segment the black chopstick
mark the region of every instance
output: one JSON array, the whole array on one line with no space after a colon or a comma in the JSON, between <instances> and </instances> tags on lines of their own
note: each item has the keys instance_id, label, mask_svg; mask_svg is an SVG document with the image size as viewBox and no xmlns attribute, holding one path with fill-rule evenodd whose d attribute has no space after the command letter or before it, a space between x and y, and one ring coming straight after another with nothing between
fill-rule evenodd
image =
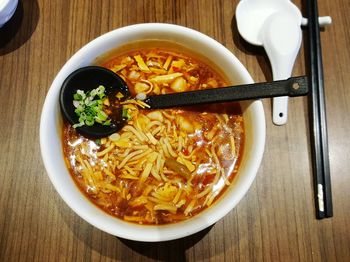
<instances>
[{"instance_id":1,"label":"black chopstick","mask_svg":"<svg viewBox=\"0 0 350 262\"><path fill-rule=\"evenodd\" d=\"M310 90L309 94L310 118L310 126L313 161L314 187L316 211L316 218L321 219L333 216L332 195L331 190L330 171L327 132L326 109L325 104L324 83L322 59L320 35L320 31L318 19L318 11L317 0L307 0L308 22L309 45L310 61Z\"/></svg>"}]
</instances>

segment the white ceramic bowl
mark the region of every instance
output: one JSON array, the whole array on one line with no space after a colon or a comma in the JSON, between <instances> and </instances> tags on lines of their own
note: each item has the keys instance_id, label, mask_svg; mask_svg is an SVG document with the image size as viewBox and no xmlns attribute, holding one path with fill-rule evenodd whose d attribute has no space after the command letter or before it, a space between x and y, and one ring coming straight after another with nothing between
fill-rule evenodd
<instances>
[{"instance_id":1,"label":"white ceramic bowl","mask_svg":"<svg viewBox=\"0 0 350 262\"><path fill-rule=\"evenodd\" d=\"M80 191L71 177L64 162L61 142L62 122L58 99L60 87L65 78L73 71L81 67L89 65L94 61L96 57L114 48L139 40L157 39L174 41L206 57L217 64L230 81L235 84L244 83L253 83L252 79L246 69L230 51L213 39L197 31L176 25L154 23L156 24L138 24L120 28L100 36L83 47L64 65L54 80L48 92L42 111L40 126L40 143L42 156L46 170L54 186L63 199L78 215L91 224L100 229L113 235L127 239L152 242L170 240L187 236L203 230L216 222L233 209L247 192L257 173L263 155L265 140L265 122L264 113L261 101L252 101L241 103L244 113L244 117L246 134L244 154L238 174L235 181L215 204L187 221L167 225L153 226L140 225L122 221L107 214L90 202Z\"/></svg>"}]
</instances>

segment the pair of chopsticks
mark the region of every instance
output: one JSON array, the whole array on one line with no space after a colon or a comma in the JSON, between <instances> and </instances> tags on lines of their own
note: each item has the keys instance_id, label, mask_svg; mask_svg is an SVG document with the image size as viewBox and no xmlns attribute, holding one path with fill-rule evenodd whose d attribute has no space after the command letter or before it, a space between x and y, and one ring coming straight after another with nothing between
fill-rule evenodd
<instances>
[{"instance_id":1,"label":"pair of chopsticks","mask_svg":"<svg viewBox=\"0 0 350 262\"><path fill-rule=\"evenodd\" d=\"M327 128L324 88L324 83L320 34L320 28L318 18L318 11L317 0L307 0L308 22L309 45L310 61L310 88L309 99L310 125L313 161L314 187L315 195L316 215L317 219L321 219L334 216L333 215L330 174L329 157L328 149Z\"/></svg>"}]
</instances>

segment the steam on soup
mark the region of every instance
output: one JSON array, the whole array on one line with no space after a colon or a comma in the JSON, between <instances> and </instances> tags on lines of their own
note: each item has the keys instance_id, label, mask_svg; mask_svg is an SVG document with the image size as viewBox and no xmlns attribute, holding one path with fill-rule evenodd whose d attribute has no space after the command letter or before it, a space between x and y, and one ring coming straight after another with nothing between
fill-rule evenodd
<instances>
[{"instance_id":1,"label":"steam on soup","mask_svg":"<svg viewBox=\"0 0 350 262\"><path fill-rule=\"evenodd\" d=\"M243 118L239 104L235 103L210 105L162 110L149 110L128 102L124 105L129 121L121 131L101 140L94 140L79 135L72 126L65 122L63 133L63 141L64 155L71 174L77 185L93 203L115 217L128 221L143 224L164 224L176 222L190 218L213 204L230 184L237 172L243 148L244 138ZM128 52L104 61L101 65L114 71L126 81L133 95L142 94L149 95L212 88L226 85L225 79L209 65L189 55L160 48L145 48L141 50Z\"/></svg>"}]
</instances>

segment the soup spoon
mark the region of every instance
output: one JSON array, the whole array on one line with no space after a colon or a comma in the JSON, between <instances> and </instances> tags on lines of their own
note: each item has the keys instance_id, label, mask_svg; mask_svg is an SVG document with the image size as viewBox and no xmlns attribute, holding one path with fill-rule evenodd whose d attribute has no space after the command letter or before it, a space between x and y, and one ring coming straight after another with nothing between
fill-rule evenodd
<instances>
[{"instance_id":1,"label":"soup spoon","mask_svg":"<svg viewBox=\"0 0 350 262\"><path fill-rule=\"evenodd\" d=\"M273 76L273 80L280 80L290 78L295 60L300 48L301 42L301 26L302 17L298 8L288 0L241 0L237 6L236 11L236 17L238 30L241 36L248 42L254 45L263 46L270 61ZM288 96L273 98L273 122L277 125L284 125L287 121Z\"/></svg>"},{"instance_id":2,"label":"soup spoon","mask_svg":"<svg viewBox=\"0 0 350 262\"><path fill-rule=\"evenodd\" d=\"M305 75L300 77L293 77L286 80L262 83L248 84L185 92L150 96L147 97L142 101L149 105L150 109L158 109L197 105L202 104L219 103L237 101L284 96L302 96L308 94L308 80ZM73 95L79 90L86 92L93 90L102 85L104 86L107 97L115 100L115 96L120 92L123 96L123 100L130 99L131 94L125 81L119 76L111 70L97 66L87 66L79 69L70 74L63 83L60 92L59 100L61 109L64 116L69 123L73 125L79 122L79 118L75 112L76 107L73 103L74 100ZM84 125L75 129L83 135L97 138L101 137L105 137L120 130L126 123L126 119L122 116L122 106L113 109L113 114L110 116L111 120L111 125L103 125L95 122L92 126Z\"/></svg>"}]
</instances>

